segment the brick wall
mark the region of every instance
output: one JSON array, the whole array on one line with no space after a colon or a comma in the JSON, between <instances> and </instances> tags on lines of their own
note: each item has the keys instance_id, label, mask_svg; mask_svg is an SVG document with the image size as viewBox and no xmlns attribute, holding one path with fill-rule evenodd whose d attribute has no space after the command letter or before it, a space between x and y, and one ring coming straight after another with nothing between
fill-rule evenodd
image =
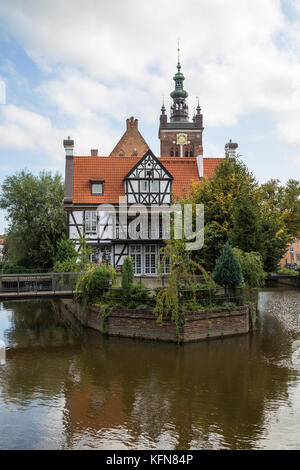
<instances>
[{"instance_id":1,"label":"brick wall","mask_svg":"<svg viewBox=\"0 0 300 470\"><path fill-rule=\"evenodd\" d=\"M295 239L293 243L289 246L285 255L282 259L280 263L280 267L284 267L286 263L296 263L300 266L300 239ZM290 250L291 246L293 249L292 253Z\"/></svg>"},{"instance_id":2,"label":"brick wall","mask_svg":"<svg viewBox=\"0 0 300 470\"><path fill-rule=\"evenodd\" d=\"M209 312L198 312L185 315L185 324L181 333L183 338L183 342L193 342L202 340L248 333L250 328L249 319L249 306L244 306L240 307L235 307L233 311L223 310L216 310ZM107 325L106 334L113 336L147 339L172 342L177 342L175 327L174 323L168 318L159 323L156 320L152 312L145 310L115 309L110 315L107 320ZM72 300L64 299L62 303L84 326L92 328L102 333L102 320L100 307L94 306L84 310L80 306Z\"/></svg>"}]
</instances>

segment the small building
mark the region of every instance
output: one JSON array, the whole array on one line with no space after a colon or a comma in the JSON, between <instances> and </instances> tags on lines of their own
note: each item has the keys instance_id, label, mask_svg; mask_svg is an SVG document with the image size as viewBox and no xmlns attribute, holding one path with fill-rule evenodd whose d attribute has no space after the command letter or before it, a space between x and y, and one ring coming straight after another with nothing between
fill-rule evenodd
<instances>
[{"instance_id":1,"label":"small building","mask_svg":"<svg viewBox=\"0 0 300 470\"><path fill-rule=\"evenodd\" d=\"M122 222L123 209L126 208L130 223L130 210L140 204L152 210L161 206L169 206L172 202L172 196L181 196L189 190L192 181L200 182L205 178L211 177L221 158L207 158L203 156L202 134L204 129L203 118L199 102L192 120L189 120L189 112L186 100L188 94L183 86L184 76L181 71L181 64L178 56L177 72L174 76L175 88L171 93L172 102L169 121L164 104L161 109L158 137L160 141L160 156L154 155L138 128L138 120L131 117L126 120L126 130L109 155L103 155L96 149L92 149L90 155L74 155L74 141L69 137L63 142L66 154L65 179L65 192L64 205L67 212L68 226L68 237L77 243L78 237L85 237L89 246L93 248L92 260L97 261L107 260L117 269L121 268L125 256L130 255L134 263L135 276L157 276L157 256L166 236L161 215L154 219L147 215L140 219L137 238L132 237L130 224L124 229ZM230 158L234 158L237 145L230 141L225 150L230 146Z\"/></svg>"},{"instance_id":2,"label":"small building","mask_svg":"<svg viewBox=\"0 0 300 470\"><path fill-rule=\"evenodd\" d=\"M280 267L284 267L288 264L296 264L300 267L300 239L296 238L294 240L292 244L290 244L286 252L286 253L280 262Z\"/></svg>"}]
</instances>

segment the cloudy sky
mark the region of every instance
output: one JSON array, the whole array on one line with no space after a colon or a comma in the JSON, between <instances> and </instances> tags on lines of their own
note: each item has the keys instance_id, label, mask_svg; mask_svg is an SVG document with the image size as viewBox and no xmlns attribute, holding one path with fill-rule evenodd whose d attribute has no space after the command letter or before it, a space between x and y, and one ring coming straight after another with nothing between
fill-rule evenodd
<instances>
[{"instance_id":1,"label":"cloudy sky","mask_svg":"<svg viewBox=\"0 0 300 470\"><path fill-rule=\"evenodd\" d=\"M6 176L25 168L37 174L42 168L63 173L64 161L63 138L69 135L75 140L75 154L88 154L91 148L98 148L101 155L108 155L124 131L126 118L132 115L139 119L139 128L155 154L159 154L158 128L160 109L163 95L168 110L177 58L177 40L180 39L182 70L186 78L185 83L191 115L198 95L204 117L204 156L224 156L224 144L230 138L239 143L239 151L248 166L261 182L275 177L283 181L300 176L300 0L174 0L48 0L0 0L0 184ZM0 215L0 234L5 228L3 211Z\"/></svg>"}]
</instances>

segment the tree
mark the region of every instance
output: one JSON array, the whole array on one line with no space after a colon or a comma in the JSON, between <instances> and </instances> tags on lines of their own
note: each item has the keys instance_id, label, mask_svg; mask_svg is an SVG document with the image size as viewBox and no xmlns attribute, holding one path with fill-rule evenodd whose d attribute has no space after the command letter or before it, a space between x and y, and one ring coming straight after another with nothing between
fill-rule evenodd
<instances>
[{"instance_id":1,"label":"tree","mask_svg":"<svg viewBox=\"0 0 300 470\"><path fill-rule=\"evenodd\" d=\"M261 251L263 239L262 236L260 214L257 201L256 201L244 196L235 203L232 219L232 227L229 232L229 237L232 245L246 252L257 251Z\"/></svg>"},{"instance_id":2,"label":"tree","mask_svg":"<svg viewBox=\"0 0 300 470\"><path fill-rule=\"evenodd\" d=\"M272 179L261 185L260 192L261 190L261 200L264 205L279 213L283 216L284 221L288 234L293 238L300 238L300 182L296 180L291 179L287 181L286 185L281 185L279 180Z\"/></svg>"},{"instance_id":3,"label":"tree","mask_svg":"<svg viewBox=\"0 0 300 470\"><path fill-rule=\"evenodd\" d=\"M178 342L182 340L180 330L184 321L184 314L181 302L181 292L183 288L193 291L193 299L196 303L196 295L197 283L196 274L202 274L208 289L213 289L216 287L214 282L211 277L202 266L191 259L190 254L185 248L185 241L176 239L174 240L167 240L165 247L161 248L158 259L158 271L161 276L163 274L165 261L169 263L169 273L167 286L159 291L156 296L156 305L154 309L154 314L160 322L164 316L171 316L172 321L175 323Z\"/></svg>"},{"instance_id":4,"label":"tree","mask_svg":"<svg viewBox=\"0 0 300 470\"><path fill-rule=\"evenodd\" d=\"M212 178L207 178L200 182L192 182L189 195L181 200L181 203L204 204L204 218L205 223L204 244L203 248L197 251L192 252L193 259L212 271L222 248L229 237L229 233L233 225L233 214L238 202L243 198L249 198L255 201L259 201L259 186L253 175L241 161L237 160L233 162L226 158L221 160L216 169Z\"/></svg>"},{"instance_id":5,"label":"tree","mask_svg":"<svg viewBox=\"0 0 300 470\"><path fill-rule=\"evenodd\" d=\"M122 288L125 294L128 294L131 286L133 282L134 276L133 262L131 257L127 256L124 260L122 268Z\"/></svg>"},{"instance_id":6,"label":"tree","mask_svg":"<svg viewBox=\"0 0 300 470\"><path fill-rule=\"evenodd\" d=\"M0 208L7 210L7 219L9 223L8 236L7 240L9 261L12 263L40 270L47 270L52 266L55 259L56 246L58 241L66 232L66 216L63 205L64 187L61 176L57 174L53 175L49 172L43 171L37 176L24 170L11 176L6 177L2 185L2 193L0 197Z\"/></svg>"},{"instance_id":7,"label":"tree","mask_svg":"<svg viewBox=\"0 0 300 470\"><path fill-rule=\"evenodd\" d=\"M212 178L205 179L201 182L192 182L189 194L181 199L180 203L204 204L205 231L203 248L192 252L192 258L208 269L212 269L220 253L220 245L230 240L233 245L247 252L259 252L263 260L265 272L275 270L290 242L300 228L298 224L300 183L291 179L284 188L276 179L264 185L259 186L253 175L239 159L233 162L226 157L218 165Z\"/></svg>"},{"instance_id":8,"label":"tree","mask_svg":"<svg viewBox=\"0 0 300 470\"><path fill-rule=\"evenodd\" d=\"M240 285L243 281L242 271L241 266L239 261L236 257L231 246L227 241L223 249L221 254L217 260L213 274L214 281L218 284L225 287L225 291L227 291L228 287L232 288Z\"/></svg>"},{"instance_id":9,"label":"tree","mask_svg":"<svg viewBox=\"0 0 300 470\"><path fill-rule=\"evenodd\" d=\"M254 288L259 287L264 285L264 279L266 274L263 269L263 262L260 254L256 252L252 252L248 253L241 250L235 247L233 250L236 257L239 261L241 266L244 280L250 286L248 287Z\"/></svg>"},{"instance_id":10,"label":"tree","mask_svg":"<svg viewBox=\"0 0 300 470\"><path fill-rule=\"evenodd\" d=\"M227 230L218 223L214 221L206 224L204 228L204 244L201 250L197 251L195 258L207 271L212 272L215 265L216 259L220 254L225 243L226 243L228 234L227 235Z\"/></svg>"},{"instance_id":11,"label":"tree","mask_svg":"<svg viewBox=\"0 0 300 470\"><path fill-rule=\"evenodd\" d=\"M286 252L288 245L292 240L292 238L289 234L284 222L284 216L270 210L266 210L262 218L262 226L263 239L262 256L264 263L264 270L268 272L276 271L278 267L279 262Z\"/></svg>"},{"instance_id":12,"label":"tree","mask_svg":"<svg viewBox=\"0 0 300 470\"><path fill-rule=\"evenodd\" d=\"M62 262L67 260L68 259L74 259L76 260L78 256L78 252L76 251L75 244L71 239L67 239L63 238L57 242L56 249L56 261Z\"/></svg>"}]
</instances>

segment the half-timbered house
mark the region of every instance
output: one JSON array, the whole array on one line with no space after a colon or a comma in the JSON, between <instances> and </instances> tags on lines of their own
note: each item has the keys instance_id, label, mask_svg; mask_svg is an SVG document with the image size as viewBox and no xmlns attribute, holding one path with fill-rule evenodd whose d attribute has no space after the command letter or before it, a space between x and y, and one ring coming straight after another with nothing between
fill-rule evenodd
<instances>
[{"instance_id":1,"label":"half-timbered house","mask_svg":"<svg viewBox=\"0 0 300 470\"><path fill-rule=\"evenodd\" d=\"M63 141L66 154L65 187L64 203L68 218L68 236L76 242L81 237L85 237L93 250L92 260L96 261L107 260L116 268L121 267L125 256L130 255L133 259L136 276L156 276L157 257L166 235L161 213L155 214L155 208L171 205L173 195L180 196L187 192L192 180L200 182L204 178L211 177L221 158L203 158L202 136L203 128L203 120L199 104L191 123L188 118L187 93L183 87L184 76L181 72L181 66L178 59L177 72L174 77L175 89L171 94L173 101L169 123L164 105L161 110L159 133L160 145L160 156L155 156L138 129L138 120L132 117L126 120L126 131L108 157L99 155L97 150L92 150L89 156L74 156L74 141L69 138ZM152 214L144 214L134 223L136 212L131 209L141 205L152 209ZM237 145L230 141L226 146L226 152L233 156ZM126 209L127 221L124 224L123 213Z\"/></svg>"}]
</instances>

